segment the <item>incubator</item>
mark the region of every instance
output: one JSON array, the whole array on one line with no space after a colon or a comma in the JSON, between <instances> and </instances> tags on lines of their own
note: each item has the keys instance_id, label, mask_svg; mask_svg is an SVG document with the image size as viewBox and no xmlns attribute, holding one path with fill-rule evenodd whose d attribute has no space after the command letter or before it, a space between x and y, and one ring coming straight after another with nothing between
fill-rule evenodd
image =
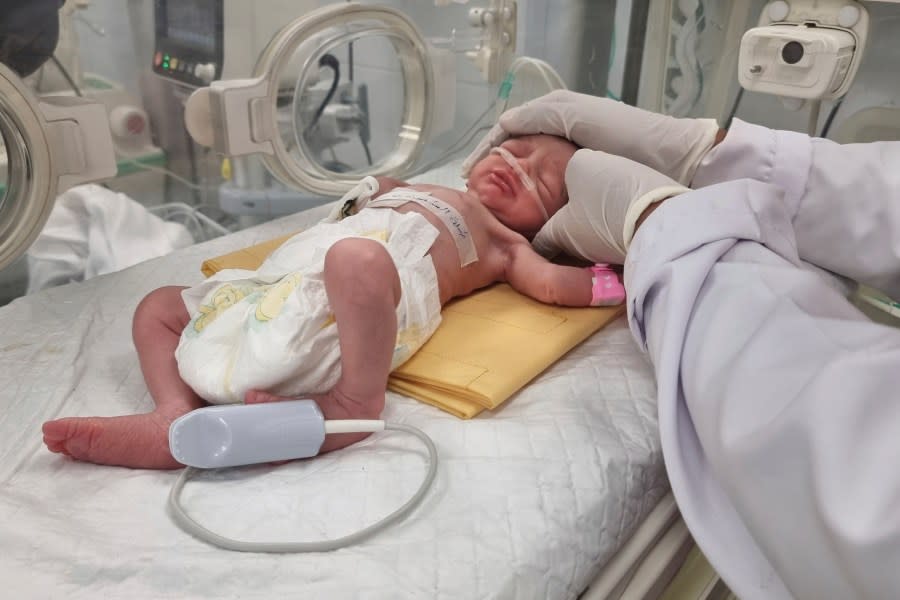
<instances>
[{"instance_id":1,"label":"incubator","mask_svg":"<svg viewBox=\"0 0 900 600\"><path fill-rule=\"evenodd\" d=\"M607 74L619 68L621 82L627 37L619 35L616 61L609 60L612 24L617 18L627 30L642 17L639 11L623 11L627 2L600 8L584 1L550 10L550 3L491 0L468 2L348 2L264 0L253 4L236 0L131 0L125 4L98 0L68 0L58 12L58 2L45 3L57 13L59 36L56 53L30 74L3 74L3 184L4 205L0 285L5 301L24 293L22 256L40 231L57 195L73 184L95 180L148 206L180 204L233 230L331 201L367 173L407 177L459 157L501 110L563 85L598 94L606 93ZM55 145L46 140L43 106L55 106L61 96L70 104L53 116L82 114L69 106L77 96L92 107L96 121L70 115L65 121L76 142ZM54 170L77 170L66 161L78 163L79 176L51 182ZM557 37L572 41L565 47L545 43ZM28 173L29 169L51 169L50 176ZM106 170L85 170L102 161Z\"/></svg>"},{"instance_id":2,"label":"incubator","mask_svg":"<svg viewBox=\"0 0 900 600\"><path fill-rule=\"evenodd\" d=\"M25 292L27 277L23 255L41 232L59 194L72 186L96 180L152 209L165 205L164 218L185 214L205 229L196 241L324 203L338 197L366 174L408 177L428 170L439 179L441 168L467 151L500 111L558 87L611 97L671 115L716 117L723 126L735 117L776 128L800 130L846 142L900 139L899 85L891 67L899 58L896 30L900 25L900 3L886 1L822 0L710 2L702 0L554 3L543 0L471 0L467 2L347 2L268 0L252 3L235 0L134 0L124 3L96 0L69 0L60 8L57 2L37 2L53 18L19 23L16 9L7 12L5 37L23 42L26 72L0 63L0 295L4 302ZM896 303L881 298L871 304L897 311Z\"/></svg>"},{"instance_id":3,"label":"incubator","mask_svg":"<svg viewBox=\"0 0 900 600\"><path fill-rule=\"evenodd\" d=\"M35 238L58 193L80 182L96 179L149 205L175 201L201 207L231 230L336 198L366 173L407 177L459 155L500 110L560 86L615 98L678 116L714 116L724 124L734 115L772 127L811 131L843 142L900 138L896 81L885 69L896 57L897 4L890 2L747 0L727 4L690 0L658 2L568 3L564 8L545 1L375 2L192 0L130 0L127 4L89 0L69 0L58 12L59 39L54 56L28 77L2 72L0 183L4 201L1 265L7 267ZM62 131L71 138L63 144L54 142Z\"/></svg>"},{"instance_id":4,"label":"incubator","mask_svg":"<svg viewBox=\"0 0 900 600\"><path fill-rule=\"evenodd\" d=\"M57 12L58 45L28 70L0 63L0 303L23 294L28 275L23 257L39 235L62 192L93 180L129 196L169 219L179 212L204 225L208 236L224 235L277 216L299 212L336 199L366 175L446 177L502 110L559 87L614 98L669 115L715 117L724 127L734 117L776 128L808 132L844 143L900 138L900 83L894 68L900 58L900 3L885 1L641 0L554 2L550 0L490 0L346 2L316 0L70 0ZM241 439L251 462L316 454L317 448L292 448L254 455L253 434ZM203 460L225 445L213 435L192 449L199 466L225 466ZM900 311L899 304L872 291L860 298L880 315ZM214 412L191 417L221 435ZM433 453L423 491L434 475Z\"/></svg>"},{"instance_id":5,"label":"incubator","mask_svg":"<svg viewBox=\"0 0 900 600\"><path fill-rule=\"evenodd\" d=\"M897 120L876 109L892 109L897 105L898 85L896 78L886 76L899 51L895 42L900 8L895 1L814 2L806 0L776 1L748 0L730 3L691 1L650 3L647 24L647 43L643 49L638 106L676 116L700 116L717 118L723 126L734 116L773 128L807 131L807 116L818 100L825 102L812 134L830 136L840 142L872 141L871 135L862 133L853 118L856 112L878 111L883 140L900 138Z\"/></svg>"}]
</instances>

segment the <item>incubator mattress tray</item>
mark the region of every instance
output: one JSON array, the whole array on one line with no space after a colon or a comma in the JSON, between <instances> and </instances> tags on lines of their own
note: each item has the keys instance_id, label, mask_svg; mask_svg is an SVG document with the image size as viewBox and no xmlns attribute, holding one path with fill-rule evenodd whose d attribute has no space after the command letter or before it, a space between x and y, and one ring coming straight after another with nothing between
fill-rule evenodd
<instances>
[{"instance_id":1,"label":"incubator mattress tray","mask_svg":"<svg viewBox=\"0 0 900 600\"><path fill-rule=\"evenodd\" d=\"M415 425L434 438L441 460L434 487L411 516L361 544L331 553L299 555L234 554L204 544L179 530L166 514L165 501L177 472L152 472L76 463L47 451L41 443L41 423L59 416L116 415L152 409L130 338L131 317L138 302L149 290L164 285L198 283L202 260L308 226L327 214L325 206L182 250L118 273L24 297L0 309L0 557L0 575L6 597L230 598L235 597L378 598L575 598L667 492L657 432L655 388L650 367L634 345L622 318L588 339L497 410L466 422L404 396L389 394L384 419ZM261 466L210 473L187 485L183 504L206 525L230 537L251 540L308 540L338 537L376 521L405 501L422 481L426 456L417 439L386 431L344 451L277 467Z\"/></svg>"}]
</instances>

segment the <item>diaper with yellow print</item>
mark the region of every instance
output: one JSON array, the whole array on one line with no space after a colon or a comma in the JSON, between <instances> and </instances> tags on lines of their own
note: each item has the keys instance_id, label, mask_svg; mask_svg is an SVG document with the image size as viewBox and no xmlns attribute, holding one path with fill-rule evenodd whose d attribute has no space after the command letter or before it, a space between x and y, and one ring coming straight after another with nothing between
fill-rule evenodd
<instances>
[{"instance_id":1,"label":"diaper with yellow print","mask_svg":"<svg viewBox=\"0 0 900 600\"><path fill-rule=\"evenodd\" d=\"M256 270L228 269L220 271L199 285L186 290L181 294L192 319L183 332L175 355L181 376L202 398L212 403L240 403L249 389L261 389L289 397L329 390L340 378L340 353L337 330L325 290L323 274L325 253L336 241L350 237L365 237L381 242L393 258L400 277L402 296L397 308L398 334L391 368L401 366L431 336L441 321L437 276L428 252L439 232L418 213L400 213L387 209L366 209L339 222L319 224L290 238Z\"/></svg>"}]
</instances>

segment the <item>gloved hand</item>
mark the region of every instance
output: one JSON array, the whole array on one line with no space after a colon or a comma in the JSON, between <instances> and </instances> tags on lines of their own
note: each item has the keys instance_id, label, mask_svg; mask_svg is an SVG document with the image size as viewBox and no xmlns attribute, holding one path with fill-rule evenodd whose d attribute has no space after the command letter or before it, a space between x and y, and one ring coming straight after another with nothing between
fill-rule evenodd
<instances>
[{"instance_id":1,"label":"gloved hand","mask_svg":"<svg viewBox=\"0 0 900 600\"><path fill-rule=\"evenodd\" d=\"M714 119L675 118L640 109L618 101L564 90L557 90L502 114L498 122L462 164L463 176L467 176L472 166L509 136L543 133L565 137L582 147L618 155L644 164L684 185L689 185L700 161L713 146L719 127Z\"/></svg>"},{"instance_id":2,"label":"gloved hand","mask_svg":"<svg viewBox=\"0 0 900 600\"><path fill-rule=\"evenodd\" d=\"M549 219L531 242L537 252L549 258L562 251L572 256L596 263L624 264L626 251L631 241L638 218L653 203L689 190L668 177L646 166L622 157L594 150L582 149L577 151L567 165L565 179L569 197L568 203Z\"/></svg>"}]
</instances>

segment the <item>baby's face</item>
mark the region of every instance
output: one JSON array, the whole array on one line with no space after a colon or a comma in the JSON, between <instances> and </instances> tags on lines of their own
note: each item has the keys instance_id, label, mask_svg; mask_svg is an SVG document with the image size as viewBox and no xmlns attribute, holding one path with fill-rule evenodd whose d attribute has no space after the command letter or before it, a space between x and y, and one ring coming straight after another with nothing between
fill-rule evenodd
<instances>
[{"instance_id":1,"label":"baby's face","mask_svg":"<svg viewBox=\"0 0 900 600\"><path fill-rule=\"evenodd\" d=\"M478 195L482 203L503 223L512 229L529 237L533 236L545 222L543 208L550 217L566 203L565 168L577 148L574 144L560 137L548 135L530 135L505 140L501 146L535 185L531 190L521 179L512 165L500 153L491 153L472 167L467 184L470 191Z\"/></svg>"}]
</instances>

